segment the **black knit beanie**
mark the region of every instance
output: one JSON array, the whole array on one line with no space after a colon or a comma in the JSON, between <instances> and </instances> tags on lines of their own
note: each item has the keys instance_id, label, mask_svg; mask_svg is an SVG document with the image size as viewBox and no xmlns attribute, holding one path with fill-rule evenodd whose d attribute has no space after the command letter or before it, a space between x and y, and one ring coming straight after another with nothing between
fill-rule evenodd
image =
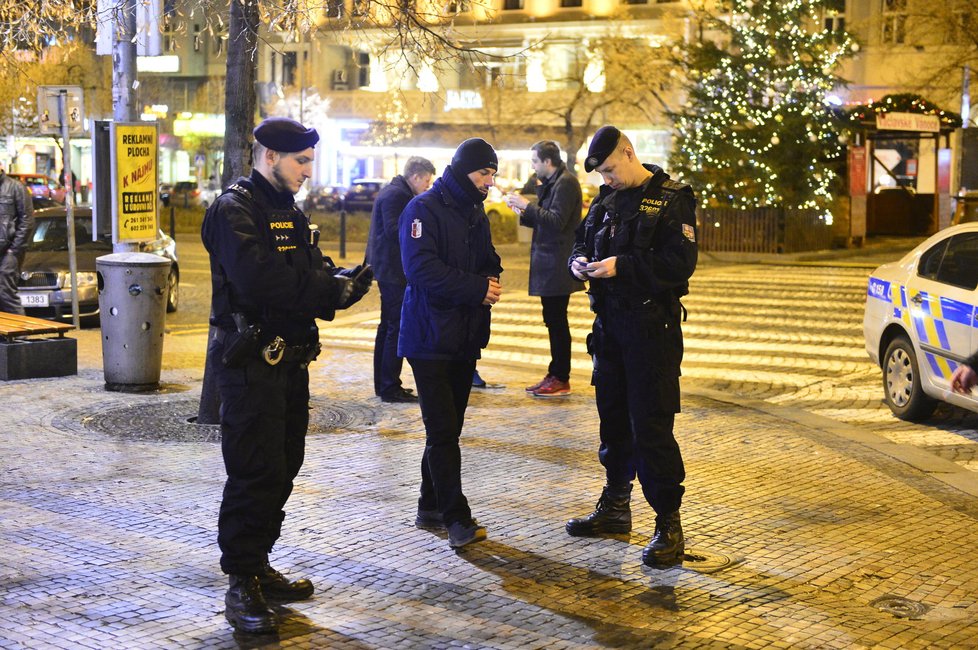
<instances>
[{"instance_id":1,"label":"black knit beanie","mask_svg":"<svg viewBox=\"0 0 978 650\"><path fill-rule=\"evenodd\" d=\"M461 143L456 150L451 161L451 166L456 173L464 177L475 171L486 168L498 170L498 161L496 153L490 144L481 138L470 138Z\"/></svg>"}]
</instances>

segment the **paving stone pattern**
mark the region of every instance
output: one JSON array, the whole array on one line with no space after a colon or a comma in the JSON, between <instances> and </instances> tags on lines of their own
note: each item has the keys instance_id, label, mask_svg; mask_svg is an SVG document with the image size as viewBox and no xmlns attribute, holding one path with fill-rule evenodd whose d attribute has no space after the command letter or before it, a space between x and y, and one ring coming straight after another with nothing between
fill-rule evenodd
<instances>
[{"instance_id":1,"label":"paving stone pattern","mask_svg":"<svg viewBox=\"0 0 978 650\"><path fill-rule=\"evenodd\" d=\"M873 431L894 442L911 444L973 470L978 470L978 414L943 404L926 424L907 423L895 418L883 402L881 370L871 363L864 346L862 320L869 267L750 264L727 265L705 264L693 276L690 295L683 299L690 313L683 327L685 342L683 369L685 386L718 390L730 396L762 400L771 404L790 406ZM485 356L490 361L545 368L549 360L549 346L538 299L525 296L518 283L493 310L493 335ZM593 319L584 294L574 294L570 304L570 320L574 342L573 370L577 384L589 378L590 362L583 344ZM326 335L330 342L364 350L372 349L377 312L363 312L340 320Z\"/></svg>"},{"instance_id":2,"label":"paving stone pattern","mask_svg":"<svg viewBox=\"0 0 978 650\"><path fill-rule=\"evenodd\" d=\"M313 599L280 609L287 621L276 638L233 635L223 618L224 577L219 572L215 525L224 477L219 446L210 434L193 440L166 434L187 427L199 389L199 368L167 368L160 394L130 395L104 392L100 369L90 364L73 378L6 382L0 386L4 443L1 486L0 647L5 648L749 648L974 648L978 579L972 556L978 540L973 503L900 462L773 415L699 397L688 397L676 424L689 468L684 516L689 559L683 567L655 571L642 566L639 556L654 526L650 507L636 501L634 533L606 539L569 538L562 529L566 518L589 512L601 488L592 395L582 383L566 400L533 400L521 390L538 375L538 367L484 364L482 373L506 388L473 393L463 441L464 484L474 512L489 529L489 540L455 553L443 535L416 529L413 524L424 432L416 405L384 405L371 395L369 353L331 348L313 367L313 430L274 563L290 575L311 577L318 588ZM170 347L176 359L204 341L185 336ZM91 360L98 334L81 332L82 358Z\"/></svg>"}]
</instances>

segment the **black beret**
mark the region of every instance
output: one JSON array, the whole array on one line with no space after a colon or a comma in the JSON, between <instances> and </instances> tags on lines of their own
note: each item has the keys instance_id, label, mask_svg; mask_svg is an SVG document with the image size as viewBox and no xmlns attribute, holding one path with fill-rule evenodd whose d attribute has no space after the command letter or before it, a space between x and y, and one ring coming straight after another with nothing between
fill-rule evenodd
<instances>
[{"instance_id":1,"label":"black beret","mask_svg":"<svg viewBox=\"0 0 978 650\"><path fill-rule=\"evenodd\" d=\"M588 151L588 155L585 161L585 168L587 172L591 172L597 167L604 162L604 160L616 150L622 133L615 127L606 125L597 130L592 139Z\"/></svg>"},{"instance_id":2,"label":"black beret","mask_svg":"<svg viewBox=\"0 0 978 650\"><path fill-rule=\"evenodd\" d=\"M480 138L470 138L461 143L456 150L451 161L452 169L463 176L478 170L488 168L498 170L498 159L495 151L489 143Z\"/></svg>"},{"instance_id":3,"label":"black beret","mask_svg":"<svg viewBox=\"0 0 978 650\"><path fill-rule=\"evenodd\" d=\"M295 120L284 117L269 117L264 120L254 129L253 134L256 140L261 144L271 150L285 153L298 152L315 146L319 140L318 132L314 129L305 127Z\"/></svg>"}]
</instances>

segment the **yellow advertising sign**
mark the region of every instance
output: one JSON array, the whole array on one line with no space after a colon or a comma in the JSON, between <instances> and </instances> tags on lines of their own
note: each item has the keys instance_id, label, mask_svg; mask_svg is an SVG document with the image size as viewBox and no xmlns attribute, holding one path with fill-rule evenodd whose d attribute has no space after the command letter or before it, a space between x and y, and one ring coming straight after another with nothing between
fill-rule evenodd
<instances>
[{"instance_id":1,"label":"yellow advertising sign","mask_svg":"<svg viewBox=\"0 0 978 650\"><path fill-rule=\"evenodd\" d=\"M158 124L147 124L114 123L115 193L116 241L149 241L157 238L158 166Z\"/></svg>"}]
</instances>

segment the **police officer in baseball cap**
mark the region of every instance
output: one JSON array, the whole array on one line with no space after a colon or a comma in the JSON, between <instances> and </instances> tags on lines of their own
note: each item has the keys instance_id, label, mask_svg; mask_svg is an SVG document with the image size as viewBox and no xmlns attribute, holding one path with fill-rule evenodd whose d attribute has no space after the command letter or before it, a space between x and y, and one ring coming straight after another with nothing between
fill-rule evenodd
<instances>
[{"instance_id":1,"label":"police officer in baseball cap","mask_svg":"<svg viewBox=\"0 0 978 650\"><path fill-rule=\"evenodd\" d=\"M222 571L229 575L225 617L237 630L250 633L275 633L280 621L267 602L286 602L310 598L315 588L309 580L290 580L271 566L268 556L281 533L285 505L302 464L309 417L309 365L321 349L315 318L332 319L336 310L349 307L367 292L372 278L368 269L337 269L317 248L318 233L294 202L294 196L311 174L319 133L291 119L273 116L254 128L253 169L249 176L237 179L208 209L202 227L202 240L210 255L212 282L211 322L216 333L209 346L207 358L222 360L215 363L221 400L222 449L227 476L219 515L218 532Z\"/></svg>"}]
</instances>

